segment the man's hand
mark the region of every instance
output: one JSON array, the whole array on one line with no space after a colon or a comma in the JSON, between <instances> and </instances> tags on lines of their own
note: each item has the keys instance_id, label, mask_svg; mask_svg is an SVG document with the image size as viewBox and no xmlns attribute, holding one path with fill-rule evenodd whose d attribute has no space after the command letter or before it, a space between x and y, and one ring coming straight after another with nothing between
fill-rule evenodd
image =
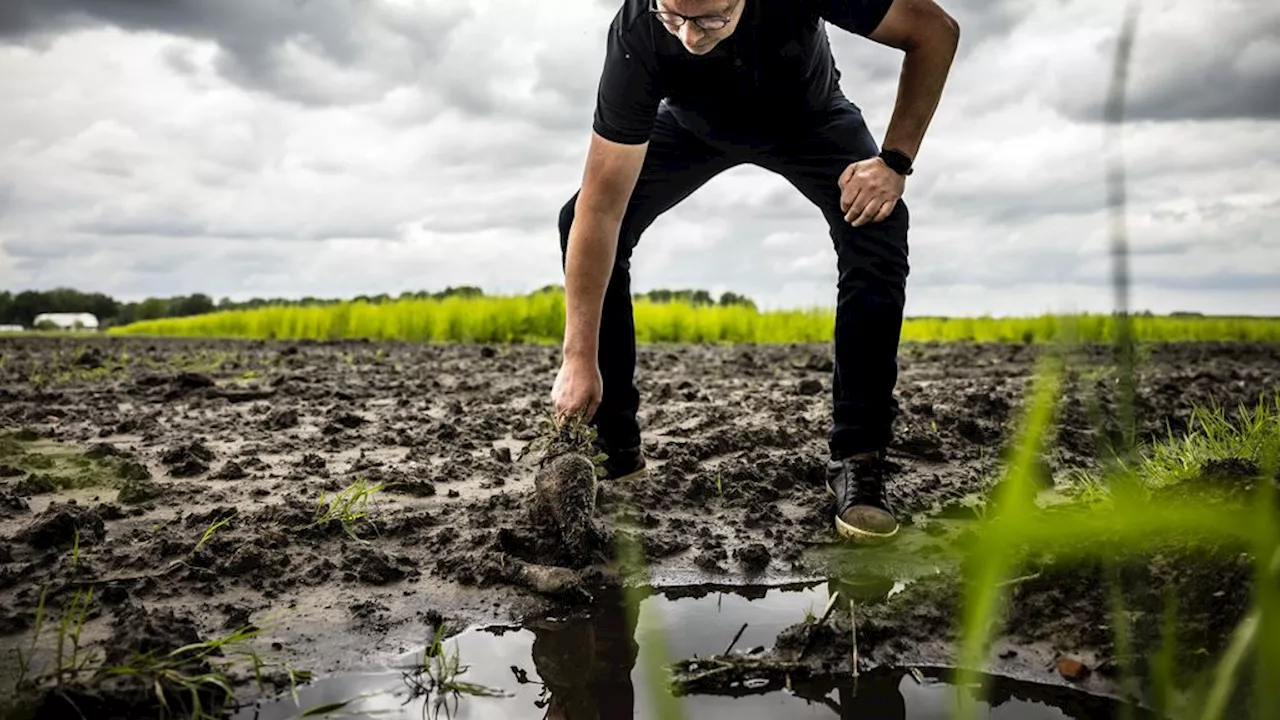
<instances>
[{"instance_id":1,"label":"man's hand","mask_svg":"<svg viewBox=\"0 0 1280 720\"><path fill-rule=\"evenodd\" d=\"M850 164L837 180L841 190L841 208L845 215L845 220L856 227L885 220L891 213L904 192L906 178L890 168L878 156Z\"/></svg>"},{"instance_id":2,"label":"man's hand","mask_svg":"<svg viewBox=\"0 0 1280 720\"><path fill-rule=\"evenodd\" d=\"M594 415L602 399L603 391L603 383L598 363L595 359L581 359L569 356L563 362L552 388L551 397L554 404L557 425L569 416L582 412L584 420L590 420Z\"/></svg>"}]
</instances>

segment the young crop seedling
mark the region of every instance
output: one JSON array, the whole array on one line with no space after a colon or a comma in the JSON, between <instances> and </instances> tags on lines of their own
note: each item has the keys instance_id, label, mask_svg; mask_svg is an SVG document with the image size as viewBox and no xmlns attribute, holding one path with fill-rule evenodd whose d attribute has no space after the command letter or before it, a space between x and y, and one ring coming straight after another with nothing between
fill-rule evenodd
<instances>
[{"instance_id":1,"label":"young crop seedling","mask_svg":"<svg viewBox=\"0 0 1280 720\"><path fill-rule=\"evenodd\" d=\"M434 695L433 706L434 717L443 708L449 717L454 716L461 695L477 697L510 697L510 694L500 689L463 681L459 678L467 673L470 666L461 664L460 651L455 647L451 653L445 649L444 640L446 629L442 624L437 630L431 644L423 649L421 662L403 671L402 676L410 691L410 700ZM453 700L453 708L448 707L449 700Z\"/></svg>"},{"instance_id":2,"label":"young crop seedling","mask_svg":"<svg viewBox=\"0 0 1280 720\"><path fill-rule=\"evenodd\" d=\"M326 525L334 521L339 522L347 535L357 542L368 542L356 534L356 524L367 517L368 513L364 509L375 493L384 488L383 482L371 485L368 481L362 478L355 481L332 498L322 492L317 504L313 522L302 529L307 529Z\"/></svg>"},{"instance_id":3,"label":"young crop seedling","mask_svg":"<svg viewBox=\"0 0 1280 720\"><path fill-rule=\"evenodd\" d=\"M602 463L609 457L596 446L597 432L585 419L585 411L580 410L559 421L553 412L548 411L538 422L539 431L536 437L523 447L516 457L521 460L532 454L541 453L540 463L544 464L558 456L569 453L581 454L591 460L595 477L603 477L606 473Z\"/></svg>"}]
</instances>

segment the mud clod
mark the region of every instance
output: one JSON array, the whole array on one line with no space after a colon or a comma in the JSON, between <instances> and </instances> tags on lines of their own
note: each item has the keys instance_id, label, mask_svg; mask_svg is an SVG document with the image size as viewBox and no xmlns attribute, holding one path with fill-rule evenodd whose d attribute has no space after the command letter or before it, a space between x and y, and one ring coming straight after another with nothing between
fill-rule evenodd
<instances>
[{"instance_id":1,"label":"mud clod","mask_svg":"<svg viewBox=\"0 0 1280 720\"><path fill-rule=\"evenodd\" d=\"M567 452L545 459L535 478L535 504L533 511L535 524L542 520L547 520L551 531L556 532L571 554L581 554L589 551L585 544L594 533L596 490L595 468L591 460L584 455L572 452Z\"/></svg>"},{"instance_id":2,"label":"mud clod","mask_svg":"<svg viewBox=\"0 0 1280 720\"><path fill-rule=\"evenodd\" d=\"M299 423L298 413L292 409L273 410L267 417L264 422L265 426L271 430L278 431L296 427Z\"/></svg>"},{"instance_id":3,"label":"mud clod","mask_svg":"<svg viewBox=\"0 0 1280 720\"><path fill-rule=\"evenodd\" d=\"M386 553L373 548L363 547L345 552L342 568L349 575L363 583L375 585L383 585L405 579L414 568L413 562L407 558L393 558Z\"/></svg>"},{"instance_id":4,"label":"mud clod","mask_svg":"<svg viewBox=\"0 0 1280 720\"><path fill-rule=\"evenodd\" d=\"M164 494L162 489L156 482L148 480L131 480L124 483L118 492L117 499L120 503L127 505L138 505L159 498Z\"/></svg>"},{"instance_id":5,"label":"mud clod","mask_svg":"<svg viewBox=\"0 0 1280 720\"><path fill-rule=\"evenodd\" d=\"M248 473L242 465L233 460L229 460L218 470L210 476L212 479L221 480L238 480L247 477Z\"/></svg>"},{"instance_id":6,"label":"mud clod","mask_svg":"<svg viewBox=\"0 0 1280 720\"><path fill-rule=\"evenodd\" d=\"M567 568L529 564L521 564L516 574L519 581L538 593L555 597L570 598L577 600L587 599L587 594L582 585L579 574Z\"/></svg>"},{"instance_id":7,"label":"mud clod","mask_svg":"<svg viewBox=\"0 0 1280 720\"><path fill-rule=\"evenodd\" d=\"M79 505L72 501L64 504L55 502L38 515L29 525L19 532L17 539L37 549L68 548L75 544L78 532L81 546L100 544L106 537L105 523L98 510Z\"/></svg>"},{"instance_id":8,"label":"mud clod","mask_svg":"<svg viewBox=\"0 0 1280 720\"><path fill-rule=\"evenodd\" d=\"M0 489L0 516L9 516L29 511L29 505L25 499L14 493L8 490Z\"/></svg>"},{"instance_id":9,"label":"mud clod","mask_svg":"<svg viewBox=\"0 0 1280 720\"><path fill-rule=\"evenodd\" d=\"M108 665L127 664L135 654L144 654L155 651L165 652L189 645L203 642L197 624L189 615L169 609L157 609L149 610L142 606L130 606L117 613L111 642L107 645L106 660Z\"/></svg>"},{"instance_id":10,"label":"mud clod","mask_svg":"<svg viewBox=\"0 0 1280 720\"><path fill-rule=\"evenodd\" d=\"M766 569L770 563L771 557L769 550L761 543L753 543L735 551L734 557L748 573L759 573Z\"/></svg>"},{"instance_id":11,"label":"mud clod","mask_svg":"<svg viewBox=\"0 0 1280 720\"><path fill-rule=\"evenodd\" d=\"M197 440L180 445L172 447L161 456L161 462L169 468L168 473L171 477L180 478L194 477L209 471L209 464L214 458L214 454L201 441Z\"/></svg>"}]
</instances>

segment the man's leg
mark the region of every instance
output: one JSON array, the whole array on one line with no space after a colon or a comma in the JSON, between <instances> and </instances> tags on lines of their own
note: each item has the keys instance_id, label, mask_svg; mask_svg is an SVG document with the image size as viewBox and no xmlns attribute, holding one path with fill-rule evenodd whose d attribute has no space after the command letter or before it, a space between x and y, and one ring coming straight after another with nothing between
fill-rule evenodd
<instances>
[{"instance_id":1,"label":"man's leg","mask_svg":"<svg viewBox=\"0 0 1280 720\"><path fill-rule=\"evenodd\" d=\"M908 209L901 199L887 220L856 228L845 221L840 206L839 176L849 164L874 156L880 151L857 106L837 95L814 130L765 150L759 164L784 176L821 210L828 224L837 255L837 301L835 322L832 423L828 443L832 459L849 461L833 464L830 473L850 475L850 507L838 508L837 530L853 538L878 539L896 534L897 524L882 501L882 464L854 464L863 458L879 459L890 442L899 407L894 394L898 371L897 360L908 271Z\"/></svg>"},{"instance_id":2,"label":"man's leg","mask_svg":"<svg viewBox=\"0 0 1280 720\"><path fill-rule=\"evenodd\" d=\"M607 448L618 452L620 462L641 444L638 420L639 393L634 381L636 347L630 281L630 257L641 235L659 216L687 197L717 174L731 167L735 162L678 124L664 106L659 110L643 166L620 228L618 250L603 302L598 356L604 387L602 401L591 423ZM576 192L561 209L559 223L563 269L578 196Z\"/></svg>"}]
</instances>

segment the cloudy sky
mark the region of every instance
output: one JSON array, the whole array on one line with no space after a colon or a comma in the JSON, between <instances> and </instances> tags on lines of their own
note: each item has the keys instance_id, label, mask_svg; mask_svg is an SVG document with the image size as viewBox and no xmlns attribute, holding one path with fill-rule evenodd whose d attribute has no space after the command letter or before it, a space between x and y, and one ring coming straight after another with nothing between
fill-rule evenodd
<instances>
[{"instance_id":1,"label":"cloudy sky","mask_svg":"<svg viewBox=\"0 0 1280 720\"><path fill-rule=\"evenodd\" d=\"M0 17L0 289L44 289L65 285L127 298L203 292L219 297L351 295L473 284L493 293L523 292L561 280L556 217L580 180L607 26L620 0L3 0ZM1102 112L1122 6L1112 0L942 0L963 27L962 50L905 195L913 211L909 314L1011 314L1111 308ZM1145 0L1134 54L1126 135L1135 309L1280 313L1280 5L1270 0ZM689 287L745 293L767 308L833 304L836 261L823 219L784 180L752 165L725 172L650 227L633 258L634 288ZM830 27L845 93L861 106L879 139L893 106L901 54Z\"/></svg>"}]
</instances>

